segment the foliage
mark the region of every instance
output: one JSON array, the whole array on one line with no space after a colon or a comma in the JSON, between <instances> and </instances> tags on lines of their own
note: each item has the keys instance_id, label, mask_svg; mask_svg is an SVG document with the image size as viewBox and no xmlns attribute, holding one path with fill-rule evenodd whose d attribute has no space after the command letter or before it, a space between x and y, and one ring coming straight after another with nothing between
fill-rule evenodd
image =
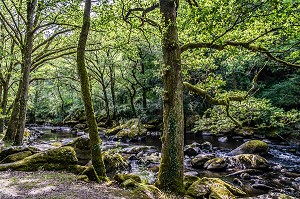
<instances>
[{"instance_id":1,"label":"foliage","mask_svg":"<svg viewBox=\"0 0 300 199\"><path fill-rule=\"evenodd\" d=\"M282 128L286 126L300 121L300 112L296 110L285 111L281 108L273 107L269 100L251 97L241 102L232 102L229 109L230 113L233 117L241 122L243 127L251 127L255 129ZM234 123L226 114L226 107L224 106L216 105L206 111L200 120L195 123L195 127L192 131L197 132L207 131L215 133L226 132L232 131L236 127Z\"/></svg>"},{"instance_id":2,"label":"foliage","mask_svg":"<svg viewBox=\"0 0 300 199\"><path fill-rule=\"evenodd\" d=\"M299 85L300 80L300 76L299 74L295 74L293 75L292 75L288 78L284 80L274 84L269 88L265 90L261 93L261 96L265 98L270 99L273 105L286 108L295 107L295 108L300 107L300 83Z\"/></svg>"}]
</instances>

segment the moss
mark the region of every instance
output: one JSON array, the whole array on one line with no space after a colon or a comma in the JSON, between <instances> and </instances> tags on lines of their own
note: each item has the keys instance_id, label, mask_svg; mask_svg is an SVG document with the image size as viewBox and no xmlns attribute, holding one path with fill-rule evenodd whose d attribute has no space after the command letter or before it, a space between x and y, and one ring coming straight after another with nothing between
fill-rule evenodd
<instances>
[{"instance_id":1,"label":"moss","mask_svg":"<svg viewBox=\"0 0 300 199\"><path fill-rule=\"evenodd\" d=\"M89 180L97 182L100 182L100 180L93 166L92 165L88 167L83 171L83 172L82 174L87 176Z\"/></svg>"},{"instance_id":2,"label":"moss","mask_svg":"<svg viewBox=\"0 0 300 199\"><path fill-rule=\"evenodd\" d=\"M37 170L40 168L52 170L58 170L67 169L69 165L73 165L78 163L74 149L71 147L62 147L60 148L54 149L32 155L21 160L11 163L4 164L0 164L0 170L9 170L7 169L17 170L30 171Z\"/></svg>"},{"instance_id":3,"label":"moss","mask_svg":"<svg viewBox=\"0 0 300 199\"><path fill-rule=\"evenodd\" d=\"M121 154L117 153L115 153L107 151L103 155L104 164L106 165L106 169L108 173L111 172L115 172L119 170L123 170L128 168L129 164L130 163L126 160L124 158Z\"/></svg>"},{"instance_id":4,"label":"moss","mask_svg":"<svg viewBox=\"0 0 300 199\"><path fill-rule=\"evenodd\" d=\"M208 178L204 177L196 181L188 188L187 193L189 195L196 198L203 198L209 196L209 198L225 199L226 198L234 198L234 195L241 196L245 195L245 192L225 182L220 179L216 178Z\"/></svg>"},{"instance_id":5,"label":"moss","mask_svg":"<svg viewBox=\"0 0 300 199\"><path fill-rule=\"evenodd\" d=\"M126 180L121 183L121 187L128 188L126 189L130 188L134 188L138 187L138 183L134 180L130 178Z\"/></svg>"},{"instance_id":6,"label":"moss","mask_svg":"<svg viewBox=\"0 0 300 199\"><path fill-rule=\"evenodd\" d=\"M9 155L0 162L2 163L6 163L18 161L23 159L27 157L32 155L32 152L30 151L21 151L23 152L19 152L14 154Z\"/></svg>"},{"instance_id":7,"label":"moss","mask_svg":"<svg viewBox=\"0 0 300 199\"><path fill-rule=\"evenodd\" d=\"M268 161L264 158L258 155L252 154L242 154L233 157L234 163L235 166L242 169L252 168L255 169L267 169L269 165Z\"/></svg>"},{"instance_id":8,"label":"moss","mask_svg":"<svg viewBox=\"0 0 300 199\"><path fill-rule=\"evenodd\" d=\"M130 174L116 174L114 177L114 181L115 179L118 183L122 183L122 182L127 180L130 179L134 180L135 181L140 183L141 182L142 182L140 177L138 175Z\"/></svg>"},{"instance_id":9,"label":"moss","mask_svg":"<svg viewBox=\"0 0 300 199\"><path fill-rule=\"evenodd\" d=\"M189 185L191 185L196 181L200 179L199 177L190 175L185 175L184 178L184 186L186 190L191 186Z\"/></svg>"},{"instance_id":10,"label":"moss","mask_svg":"<svg viewBox=\"0 0 300 199\"><path fill-rule=\"evenodd\" d=\"M226 169L224 168L228 165L227 164L223 158L214 158L209 160L204 164L204 166L203 167L209 170L221 170Z\"/></svg>"},{"instance_id":11,"label":"moss","mask_svg":"<svg viewBox=\"0 0 300 199\"><path fill-rule=\"evenodd\" d=\"M237 148L235 149L231 152L233 155L246 154L254 154L263 155L267 153L268 151L268 147L267 143L264 142L259 140L252 140L243 144Z\"/></svg>"}]
</instances>

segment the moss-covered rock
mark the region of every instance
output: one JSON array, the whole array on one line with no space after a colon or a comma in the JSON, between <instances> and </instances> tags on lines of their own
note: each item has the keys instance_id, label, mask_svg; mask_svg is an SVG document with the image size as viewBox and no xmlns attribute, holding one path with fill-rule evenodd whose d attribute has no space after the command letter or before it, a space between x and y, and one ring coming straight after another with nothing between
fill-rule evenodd
<instances>
[{"instance_id":1,"label":"moss-covered rock","mask_svg":"<svg viewBox=\"0 0 300 199\"><path fill-rule=\"evenodd\" d=\"M245 192L225 182L220 179L216 178L208 178L204 177L196 181L189 187L186 194L195 198L207 198L207 197L211 198L222 199L231 198L235 198L235 196L241 196L245 195Z\"/></svg>"},{"instance_id":2,"label":"moss-covered rock","mask_svg":"<svg viewBox=\"0 0 300 199\"><path fill-rule=\"evenodd\" d=\"M132 174L117 174L114 176L114 180L115 180L119 183L121 183L129 179L131 179L135 181L140 183L141 182L142 182L140 177L138 175Z\"/></svg>"},{"instance_id":3,"label":"moss-covered rock","mask_svg":"<svg viewBox=\"0 0 300 199\"><path fill-rule=\"evenodd\" d=\"M68 146L72 146L74 149L76 153L76 155L78 159L79 164L84 165L88 163L91 160L90 141L89 137L86 135L82 136L81 136L75 139L71 142L66 145Z\"/></svg>"},{"instance_id":4,"label":"moss-covered rock","mask_svg":"<svg viewBox=\"0 0 300 199\"><path fill-rule=\"evenodd\" d=\"M32 152L30 151L23 151L21 152L15 153L7 156L0 162L1 164L6 163L8 163L18 161L23 159L27 157L32 155Z\"/></svg>"},{"instance_id":5,"label":"moss-covered rock","mask_svg":"<svg viewBox=\"0 0 300 199\"><path fill-rule=\"evenodd\" d=\"M134 138L140 136L145 136L147 131L139 119L132 119L130 120L124 124L118 126L107 130L106 133L106 135L116 135L117 138Z\"/></svg>"},{"instance_id":6,"label":"moss-covered rock","mask_svg":"<svg viewBox=\"0 0 300 199\"><path fill-rule=\"evenodd\" d=\"M186 190L191 186L189 185L191 185L196 181L200 179L199 177L191 175L185 175L184 178L184 186Z\"/></svg>"},{"instance_id":7,"label":"moss-covered rock","mask_svg":"<svg viewBox=\"0 0 300 199\"><path fill-rule=\"evenodd\" d=\"M7 169L16 170L29 171L33 171L41 169L50 170L66 170L68 169L70 165L76 165L78 162L75 151L72 147L62 147L38 153L35 154L18 161L10 163L2 164L0 164L0 170L9 170Z\"/></svg>"},{"instance_id":8,"label":"moss-covered rock","mask_svg":"<svg viewBox=\"0 0 300 199\"><path fill-rule=\"evenodd\" d=\"M269 164L267 160L264 158L258 155L250 154L240 154L242 155L237 155L230 158L229 159L233 167L240 169L259 169L264 170L269 168Z\"/></svg>"},{"instance_id":9,"label":"moss-covered rock","mask_svg":"<svg viewBox=\"0 0 300 199\"><path fill-rule=\"evenodd\" d=\"M5 149L1 150L0 155L0 161L7 157L7 156L17 153L26 151L30 151L33 154L39 152L39 150L38 149L34 147L22 146L10 146L12 147L4 148Z\"/></svg>"},{"instance_id":10,"label":"moss-covered rock","mask_svg":"<svg viewBox=\"0 0 300 199\"><path fill-rule=\"evenodd\" d=\"M252 140L247 142L246 142L230 152L231 155L249 154L251 154L264 155L268 153L268 144L262 141L258 140Z\"/></svg>"},{"instance_id":11,"label":"moss-covered rock","mask_svg":"<svg viewBox=\"0 0 300 199\"><path fill-rule=\"evenodd\" d=\"M219 157L218 158L214 158L207 161L203 166L205 168L209 170L224 170L226 168L227 164L225 160L223 158Z\"/></svg>"},{"instance_id":12,"label":"moss-covered rock","mask_svg":"<svg viewBox=\"0 0 300 199\"><path fill-rule=\"evenodd\" d=\"M129 167L129 163L121 154L112 152L111 151L107 151L103 153L103 158L107 173L113 173L117 171L123 171L128 169Z\"/></svg>"},{"instance_id":13,"label":"moss-covered rock","mask_svg":"<svg viewBox=\"0 0 300 199\"><path fill-rule=\"evenodd\" d=\"M193 168L203 168L204 165L207 161L212 159L216 157L215 156L214 154L200 154L198 155L194 158L192 159L191 164Z\"/></svg>"}]
</instances>

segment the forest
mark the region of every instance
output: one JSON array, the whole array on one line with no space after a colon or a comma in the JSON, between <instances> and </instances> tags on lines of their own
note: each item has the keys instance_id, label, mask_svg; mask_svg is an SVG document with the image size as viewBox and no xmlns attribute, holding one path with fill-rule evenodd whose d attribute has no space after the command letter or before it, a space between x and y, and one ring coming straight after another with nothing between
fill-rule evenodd
<instances>
[{"instance_id":1,"label":"forest","mask_svg":"<svg viewBox=\"0 0 300 199\"><path fill-rule=\"evenodd\" d=\"M188 198L263 198L300 198L300 10L300 0L78 0L1 0L0 5L0 183L4 183L0 198Z\"/></svg>"}]
</instances>

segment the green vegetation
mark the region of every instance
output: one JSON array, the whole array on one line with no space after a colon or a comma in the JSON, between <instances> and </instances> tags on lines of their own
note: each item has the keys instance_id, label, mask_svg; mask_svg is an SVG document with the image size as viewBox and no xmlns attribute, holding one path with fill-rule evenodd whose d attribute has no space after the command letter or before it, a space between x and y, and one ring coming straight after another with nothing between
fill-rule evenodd
<instances>
[{"instance_id":1,"label":"green vegetation","mask_svg":"<svg viewBox=\"0 0 300 199\"><path fill-rule=\"evenodd\" d=\"M90 145L94 169L101 179L105 179L105 169L100 148L101 141L98 135L98 128L112 129L106 132L122 137L131 138L146 134L142 124L148 123L148 127L163 131L162 142L162 157L156 185L162 189L180 194L184 193L183 170L183 154L185 121L200 115L194 126L193 119L191 123L195 132L234 133L250 134L254 131L264 134L270 131L282 133L287 129L292 130L299 127L300 115L299 109L300 105L300 66L299 31L300 5L299 1L277 1L201 0L139 0L127 1L121 0L85 1L84 7L81 1L49 0L45 1L33 0L22 1L12 0L1 0L0 6L0 137L4 137L5 145L22 145L26 136L25 123L42 123L65 124L88 130L90 137ZM140 122L130 124L130 133L125 125L127 120Z\"/></svg>"}]
</instances>

